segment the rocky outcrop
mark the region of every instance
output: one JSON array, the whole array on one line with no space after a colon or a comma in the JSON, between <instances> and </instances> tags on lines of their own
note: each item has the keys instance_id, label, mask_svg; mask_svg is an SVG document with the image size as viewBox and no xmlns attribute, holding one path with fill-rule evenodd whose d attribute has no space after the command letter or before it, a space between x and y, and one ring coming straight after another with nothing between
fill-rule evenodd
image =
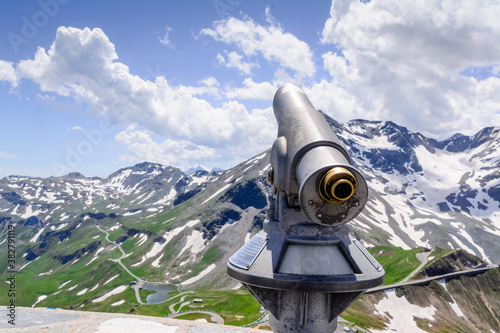
<instances>
[{"instance_id":1,"label":"rocky outcrop","mask_svg":"<svg viewBox=\"0 0 500 333\"><path fill-rule=\"evenodd\" d=\"M485 262L479 258L460 249L461 250L456 250L436 260L429 265L420 272L416 277L420 278L438 276L450 273L474 268L480 265L485 264Z\"/></svg>"},{"instance_id":2,"label":"rocky outcrop","mask_svg":"<svg viewBox=\"0 0 500 333\"><path fill-rule=\"evenodd\" d=\"M76 258L79 258L88 253L90 253L94 252L98 249L101 244L101 241L95 241L84 247L70 254L66 255L56 255L52 258L58 260L63 265L67 263Z\"/></svg>"}]
</instances>

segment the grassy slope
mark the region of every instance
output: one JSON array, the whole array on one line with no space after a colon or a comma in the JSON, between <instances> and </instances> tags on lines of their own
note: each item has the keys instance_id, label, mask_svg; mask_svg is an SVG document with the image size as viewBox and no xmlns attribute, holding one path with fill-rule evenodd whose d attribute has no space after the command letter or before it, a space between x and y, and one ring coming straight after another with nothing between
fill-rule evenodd
<instances>
[{"instance_id":1,"label":"grassy slope","mask_svg":"<svg viewBox=\"0 0 500 333\"><path fill-rule=\"evenodd\" d=\"M369 249L369 251L384 268L386 272L384 284L388 285L399 282L409 275L414 270L422 263L417 259L416 254L422 252L423 248L421 247L409 250L404 250L398 247L380 246L377 246Z\"/></svg>"}]
</instances>

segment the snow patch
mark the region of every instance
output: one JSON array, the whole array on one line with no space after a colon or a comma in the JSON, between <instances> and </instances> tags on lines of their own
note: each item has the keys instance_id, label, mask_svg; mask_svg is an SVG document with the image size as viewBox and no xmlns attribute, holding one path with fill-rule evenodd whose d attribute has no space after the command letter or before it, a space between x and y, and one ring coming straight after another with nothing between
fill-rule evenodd
<instances>
[{"instance_id":1,"label":"snow patch","mask_svg":"<svg viewBox=\"0 0 500 333\"><path fill-rule=\"evenodd\" d=\"M122 214L124 216L130 216L138 214L142 212L142 210L137 210L139 211L129 212Z\"/></svg>"},{"instance_id":2,"label":"snow patch","mask_svg":"<svg viewBox=\"0 0 500 333\"><path fill-rule=\"evenodd\" d=\"M103 286L107 284L119 276L119 274L116 275L107 280L103 285Z\"/></svg>"},{"instance_id":3,"label":"snow patch","mask_svg":"<svg viewBox=\"0 0 500 333\"><path fill-rule=\"evenodd\" d=\"M60 285L58 289L60 289L64 287L64 286L70 282L72 281L70 280L67 281Z\"/></svg>"},{"instance_id":4,"label":"snow patch","mask_svg":"<svg viewBox=\"0 0 500 333\"><path fill-rule=\"evenodd\" d=\"M37 300L32 306L32 308L34 308L36 304L37 304L47 298L47 295L43 295L39 296Z\"/></svg>"},{"instance_id":5,"label":"snow patch","mask_svg":"<svg viewBox=\"0 0 500 333\"><path fill-rule=\"evenodd\" d=\"M199 274L198 275L183 282L181 282L181 285L186 285L191 284L201 279L213 270L217 266L214 264L212 264L209 266Z\"/></svg>"},{"instance_id":6,"label":"snow patch","mask_svg":"<svg viewBox=\"0 0 500 333\"><path fill-rule=\"evenodd\" d=\"M196 220L192 220L185 224L187 225L184 225L188 228L192 227L199 223L200 222L202 221L198 219L194 219Z\"/></svg>"},{"instance_id":7,"label":"snow patch","mask_svg":"<svg viewBox=\"0 0 500 333\"><path fill-rule=\"evenodd\" d=\"M68 224L69 223L65 223L58 225L55 229L56 231L61 229L67 226Z\"/></svg>"},{"instance_id":8,"label":"snow patch","mask_svg":"<svg viewBox=\"0 0 500 333\"><path fill-rule=\"evenodd\" d=\"M89 288L84 288L86 289L83 289L76 294L79 296L80 296L86 293L88 289Z\"/></svg>"},{"instance_id":9,"label":"snow patch","mask_svg":"<svg viewBox=\"0 0 500 333\"><path fill-rule=\"evenodd\" d=\"M183 252L190 248L190 252L195 255L200 252L205 248L203 236L203 233L197 230L193 230L191 234L187 237L186 244L177 257L181 256Z\"/></svg>"},{"instance_id":10,"label":"snow patch","mask_svg":"<svg viewBox=\"0 0 500 333\"><path fill-rule=\"evenodd\" d=\"M481 255L483 260L486 262L491 263L491 262L487 256L483 248L476 244L472 237L463 229L461 229L459 233L462 236L472 245L474 246Z\"/></svg>"},{"instance_id":11,"label":"snow patch","mask_svg":"<svg viewBox=\"0 0 500 333\"><path fill-rule=\"evenodd\" d=\"M30 241L32 243L36 242L39 237L42 233L44 231L45 227L40 230L38 232Z\"/></svg>"},{"instance_id":12,"label":"snow patch","mask_svg":"<svg viewBox=\"0 0 500 333\"><path fill-rule=\"evenodd\" d=\"M450 295L451 299L452 299L452 303L449 303L449 304L456 314L457 316L461 317L466 318L464 314L458 305L458 304L454 298ZM439 280L436 281L447 291L446 281L443 279Z\"/></svg>"},{"instance_id":13,"label":"snow patch","mask_svg":"<svg viewBox=\"0 0 500 333\"><path fill-rule=\"evenodd\" d=\"M50 271L43 273L41 273L37 276L43 276L51 274L53 271L54 270L50 270Z\"/></svg>"},{"instance_id":14,"label":"snow patch","mask_svg":"<svg viewBox=\"0 0 500 333\"><path fill-rule=\"evenodd\" d=\"M55 201L56 197L56 193L54 192L49 192L47 191L43 194L47 197L42 196L41 198L40 196L40 201L44 201L50 204L51 203Z\"/></svg>"},{"instance_id":15,"label":"snow patch","mask_svg":"<svg viewBox=\"0 0 500 333\"><path fill-rule=\"evenodd\" d=\"M187 227L186 226L182 226L182 227L177 228L166 233L163 237L165 241L160 243L158 242L154 242L153 246L150 251L143 256L140 262L137 263L130 266L134 267L138 266L145 262L147 259L152 258L159 254L164 248L168 243L171 240Z\"/></svg>"},{"instance_id":16,"label":"snow patch","mask_svg":"<svg viewBox=\"0 0 500 333\"><path fill-rule=\"evenodd\" d=\"M410 303L408 301L405 297L397 297L394 289L389 289L386 293L387 298L383 298L379 303L375 305L376 308L375 313L385 318L388 322L386 330L371 330L374 332L425 332L418 327L414 318L418 318L430 320L434 320L434 316L437 310L433 305L424 308ZM385 314L390 313L391 318Z\"/></svg>"},{"instance_id":17,"label":"snow patch","mask_svg":"<svg viewBox=\"0 0 500 333\"><path fill-rule=\"evenodd\" d=\"M472 249L467 246L455 236L451 234L450 233L450 237L458 244L460 248L472 254L473 254L477 253ZM454 248L453 246L452 248Z\"/></svg>"},{"instance_id":18,"label":"snow patch","mask_svg":"<svg viewBox=\"0 0 500 333\"><path fill-rule=\"evenodd\" d=\"M92 303L98 303L103 301L110 297L111 297L120 293L126 290L127 289L127 285L123 285L116 288L102 296L93 300L92 299Z\"/></svg>"},{"instance_id":19,"label":"snow patch","mask_svg":"<svg viewBox=\"0 0 500 333\"><path fill-rule=\"evenodd\" d=\"M261 176L268 173L269 170L271 166L271 164L266 165L260 172L259 170L259 176Z\"/></svg>"},{"instance_id":20,"label":"snow patch","mask_svg":"<svg viewBox=\"0 0 500 333\"><path fill-rule=\"evenodd\" d=\"M154 205L167 205L174 199L177 194L177 191L174 189L176 188L172 188L169 193L168 195L167 195L162 199L154 203Z\"/></svg>"},{"instance_id":21,"label":"snow patch","mask_svg":"<svg viewBox=\"0 0 500 333\"><path fill-rule=\"evenodd\" d=\"M232 184L228 184L226 185L217 191L211 196L207 199L200 205L202 205L206 203L221 193L228 189L231 185Z\"/></svg>"},{"instance_id":22,"label":"snow patch","mask_svg":"<svg viewBox=\"0 0 500 333\"><path fill-rule=\"evenodd\" d=\"M125 303L125 300L121 300L117 302L111 304L111 306L117 306L121 305Z\"/></svg>"},{"instance_id":23,"label":"snow patch","mask_svg":"<svg viewBox=\"0 0 500 333\"><path fill-rule=\"evenodd\" d=\"M154 267L160 267L160 261L164 255L164 253L162 253L158 258L153 261L151 265Z\"/></svg>"},{"instance_id":24,"label":"snow patch","mask_svg":"<svg viewBox=\"0 0 500 333\"><path fill-rule=\"evenodd\" d=\"M98 256L94 256L85 266L87 266L91 264L91 263L99 258Z\"/></svg>"},{"instance_id":25,"label":"snow patch","mask_svg":"<svg viewBox=\"0 0 500 333\"><path fill-rule=\"evenodd\" d=\"M23 269L32 262L34 261L30 261L28 262L21 267L20 267L18 271L21 271ZM36 260L41 257L36 257L38 258L34 260Z\"/></svg>"},{"instance_id":26,"label":"snow patch","mask_svg":"<svg viewBox=\"0 0 500 333\"><path fill-rule=\"evenodd\" d=\"M32 216L36 216L44 212L41 209L35 210L32 209L32 205L28 205L25 212L26 213L18 215L20 216L20 217L26 219ZM13 215L17 215L14 211L12 213ZM15 210L17 210L17 209L19 205L17 205Z\"/></svg>"},{"instance_id":27,"label":"snow patch","mask_svg":"<svg viewBox=\"0 0 500 333\"><path fill-rule=\"evenodd\" d=\"M142 234L141 232L140 237L140 238L136 245L137 246L139 246L145 243L148 239L148 238L147 234Z\"/></svg>"}]
</instances>

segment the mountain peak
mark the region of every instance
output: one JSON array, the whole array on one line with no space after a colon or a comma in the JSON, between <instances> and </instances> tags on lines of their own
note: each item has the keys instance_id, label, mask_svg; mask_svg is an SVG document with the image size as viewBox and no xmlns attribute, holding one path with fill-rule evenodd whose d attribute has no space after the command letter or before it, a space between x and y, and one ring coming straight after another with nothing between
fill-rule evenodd
<instances>
[{"instance_id":1,"label":"mountain peak","mask_svg":"<svg viewBox=\"0 0 500 333\"><path fill-rule=\"evenodd\" d=\"M187 174L192 174L198 171L203 171L210 172L211 170L203 166L197 165L199 166L194 167L194 168L192 167L183 172Z\"/></svg>"},{"instance_id":2,"label":"mountain peak","mask_svg":"<svg viewBox=\"0 0 500 333\"><path fill-rule=\"evenodd\" d=\"M78 179L85 178L85 176L79 172L72 172L67 175L68 178Z\"/></svg>"}]
</instances>

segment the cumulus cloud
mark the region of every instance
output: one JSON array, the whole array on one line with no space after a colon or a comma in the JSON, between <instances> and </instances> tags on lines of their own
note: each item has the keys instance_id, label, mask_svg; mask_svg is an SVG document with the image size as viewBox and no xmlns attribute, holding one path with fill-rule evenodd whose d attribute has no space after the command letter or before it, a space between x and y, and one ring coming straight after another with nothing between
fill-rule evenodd
<instances>
[{"instance_id":1,"label":"cumulus cloud","mask_svg":"<svg viewBox=\"0 0 500 333\"><path fill-rule=\"evenodd\" d=\"M180 140L176 141L168 139L159 143L151 138L151 132L145 131L135 130L132 126L114 136L117 142L127 147L128 155L121 157L132 163L136 163L146 161L151 161L168 165L174 165L186 169L193 165L193 161L205 160L208 158L212 158L216 155L214 149L200 145L195 145L186 140Z\"/></svg>"},{"instance_id":2,"label":"cumulus cloud","mask_svg":"<svg viewBox=\"0 0 500 333\"><path fill-rule=\"evenodd\" d=\"M323 55L324 68L331 74L330 88L338 93L339 105L335 102L322 100L335 113L345 113L336 107L345 106L353 114L349 119L358 117L376 119L391 120L424 132L442 136L466 129L477 130L485 126L500 122L500 79L494 74L500 60L500 44L491 41L500 40L500 3L495 1L476 2L443 0L403 2L392 0L372 1L368 3L333 0L329 17L323 29L321 41L325 44L333 44L341 52L329 52ZM491 68L491 75L485 80L460 75L469 67ZM319 95L325 90L325 81L312 87L313 93Z\"/></svg>"},{"instance_id":3,"label":"cumulus cloud","mask_svg":"<svg viewBox=\"0 0 500 333\"><path fill-rule=\"evenodd\" d=\"M255 67L259 67L258 63L247 62L243 61L243 56L234 51L230 52L226 51L227 59L219 53L218 53L216 58L219 64L224 66L228 68L236 68L241 74L245 74L247 75L251 74L252 68Z\"/></svg>"},{"instance_id":4,"label":"cumulus cloud","mask_svg":"<svg viewBox=\"0 0 500 333\"><path fill-rule=\"evenodd\" d=\"M222 20L214 22L213 28L208 28L201 30L200 34L211 37L218 41L234 46L247 57L261 55L268 61L277 63L281 67L293 71L298 79L313 76L315 72L314 58L308 44L289 33L285 32L281 26L270 15L269 9L266 14L268 26L263 26L255 22L250 18L246 18L242 20L232 17ZM220 62L220 53L218 57Z\"/></svg>"},{"instance_id":5,"label":"cumulus cloud","mask_svg":"<svg viewBox=\"0 0 500 333\"><path fill-rule=\"evenodd\" d=\"M212 150L217 149L219 155L231 159L227 155L238 150L234 147L247 146L247 157L259 152L269 145L269 136L265 131L274 132L274 123L268 121L272 114L270 110L257 110L249 111L238 101L227 101L216 107L196 95L218 95L218 81L211 77L202 80L199 87L173 86L163 76L159 76L152 82L131 74L127 66L117 61L118 56L113 45L101 29L82 29L59 27L56 38L48 51L42 48L38 49L33 59L20 61L17 67L19 75L32 81L39 85L42 91L75 98L77 101L87 103L95 115L107 118L114 124L136 124L144 129L169 139L160 144L156 144L141 132L127 132L116 137L122 144L130 145L129 150L133 156L140 156L138 147L145 149L147 143L152 144L154 153L146 151L151 157L156 153L165 154L164 161L173 161L174 154L167 154L168 148L180 152L179 162L187 156L214 157ZM254 137L267 138L265 145ZM175 146L174 142L179 142L179 146ZM188 152L197 152L194 156Z\"/></svg>"},{"instance_id":6,"label":"cumulus cloud","mask_svg":"<svg viewBox=\"0 0 500 333\"><path fill-rule=\"evenodd\" d=\"M244 87L240 88L231 88L227 90L226 94L225 94L227 98L232 99L244 100L248 99L267 100L272 100L276 91L278 88L276 84L272 84L268 82L264 82L258 83L254 82L251 78L246 78L243 82Z\"/></svg>"},{"instance_id":7,"label":"cumulus cloud","mask_svg":"<svg viewBox=\"0 0 500 333\"><path fill-rule=\"evenodd\" d=\"M279 84L287 82L307 83L304 89L315 106L342 122L355 118L391 120L417 131L442 138L458 131L469 135L483 127L500 124L500 43L500 1L481 2L440 0L404 2L394 0L360 1L334 0L320 36L322 54L315 57L310 45L284 30L267 8L263 25L247 17L241 19L230 17L214 22L212 27L201 30L197 37L203 36L209 41L217 41L222 50L216 53L216 62L221 66L237 70L245 78L236 84L213 76L203 77L193 86L167 81L160 71L159 65L153 70L148 67L149 77L145 79L132 74L127 66L120 62L114 46L102 30L59 27L54 41L48 50L39 47L33 58L15 63L0 60L0 81L6 81L16 88L24 78L40 86L39 99L56 104L60 96L75 105L126 129L115 136L116 141L125 146L128 154L125 158L133 162L146 160L185 167L189 161L213 160L240 161L269 147L277 134L272 108L248 110L242 102L259 104L255 100L271 101ZM169 26L160 41L169 46ZM254 75L266 69L267 81Z\"/></svg>"},{"instance_id":8,"label":"cumulus cloud","mask_svg":"<svg viewBox=\"0 0 500 333\"><path fill-rule=\"evenodd\" d=\"M18 76L12 62L11 62L0 60L0 81L6 81L10 83L13 87L16 87L18 83Z\"/></svg>"}]
</instances>

